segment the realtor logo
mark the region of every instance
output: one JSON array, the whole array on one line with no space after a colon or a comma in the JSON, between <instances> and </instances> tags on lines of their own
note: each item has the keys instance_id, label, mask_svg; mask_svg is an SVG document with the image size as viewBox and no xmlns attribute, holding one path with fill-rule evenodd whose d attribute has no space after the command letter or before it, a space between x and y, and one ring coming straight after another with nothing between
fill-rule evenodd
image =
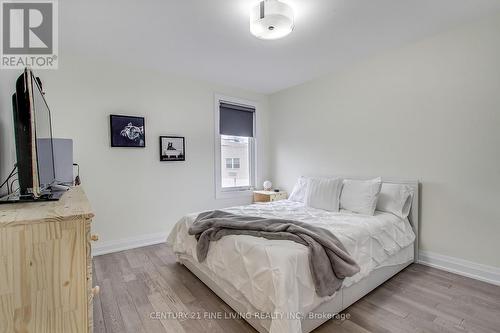
<instances>
[{"instance_id":1,"label":"realtor logo","mask_svg":"<svg viewBox=\"0 0 500 333\"><path fill-rule=\"evenodd\" d=\"M21 68L28 67L42 69L57 69L57 53L58 39L57 32L57 4L56 0L41 0L21 1L3 0L1 3L1 63L0 68Z\"/></svg>"}]
</instances>

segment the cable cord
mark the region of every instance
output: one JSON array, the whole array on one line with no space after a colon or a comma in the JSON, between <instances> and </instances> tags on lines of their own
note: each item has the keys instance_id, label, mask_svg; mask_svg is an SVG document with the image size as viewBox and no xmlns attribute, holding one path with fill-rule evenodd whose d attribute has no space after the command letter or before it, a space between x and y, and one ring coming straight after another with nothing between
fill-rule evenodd
<instances>
[{"instance_id":1,"label":"cable cord","mask_svg":"<svg viewBox=\"0 0 500 333\"><path fill-rule=\"evenodd\" d=\"M14 167L5 181L0 185L0 189L6 184L7 184L11 177L13 177L16 169L17 169L17 162L14 166Z\"/></svg>"},{"instance_id":2,"label":"cable cord","mask_svg":"<svg viewBox=\"0 0 500 333\"><path fill-rule=\"evenodd\" d=\"M13 186L16 181L19 183L19 179L18 178L14 178L16 179L13 179L9 187L9 194L11 193L15 193L15 191L13 191ZM16 172L13 176L17 174Z\"/></svg>"}]
</instances>

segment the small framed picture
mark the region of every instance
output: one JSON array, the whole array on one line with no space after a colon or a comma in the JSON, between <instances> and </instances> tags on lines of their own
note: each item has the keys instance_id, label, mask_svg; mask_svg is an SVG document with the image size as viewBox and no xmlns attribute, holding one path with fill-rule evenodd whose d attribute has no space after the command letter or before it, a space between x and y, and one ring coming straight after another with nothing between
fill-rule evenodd
<instances>
[{"instance_id":1,"label":"small framed picture","mask_svg":"<svg viewBox=\"0 0 500 333\"><path fill-rule=\"evenodd\" d=\"M145 122L144 117L129 116L123 115L110 115L110 125L111 147L145 147Z\"/></svg>"},{"instance_id":2,"label":"small framed picture","mask_svg":"<svg viewBox=\"0 0 500 333\"><path fill-rule=\"evenodd\" d=\"M185 138L176 136L160 136L160 161L185 161Z\"/></svg>"}]
</instances>

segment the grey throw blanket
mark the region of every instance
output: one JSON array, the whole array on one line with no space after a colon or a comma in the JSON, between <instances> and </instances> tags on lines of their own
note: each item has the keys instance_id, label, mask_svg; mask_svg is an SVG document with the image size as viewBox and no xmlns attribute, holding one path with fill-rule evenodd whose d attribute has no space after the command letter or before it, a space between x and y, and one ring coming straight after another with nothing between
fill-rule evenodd
<instances>
[{"instance_id":1,"label":"grey throw blanket","mask_svg":"<svg viewBox=\"0 0 500 333\"><path fill-rule=\"evenodd\" d=\"M304 245L309 248L309 264L316 292L320 297L333 295L341 286L344 278L352 276L359 271L359 267L336 236L326 229L314 226L303 222L281 219L237 215L222 211L215 210L199 214L188 231L190 235L195 235L197 240L197 257L200 262L205 261L208 251L210 241L216 241L227 235L247 235L275 240L290 240Z\"/></svg>"}]
</instances>

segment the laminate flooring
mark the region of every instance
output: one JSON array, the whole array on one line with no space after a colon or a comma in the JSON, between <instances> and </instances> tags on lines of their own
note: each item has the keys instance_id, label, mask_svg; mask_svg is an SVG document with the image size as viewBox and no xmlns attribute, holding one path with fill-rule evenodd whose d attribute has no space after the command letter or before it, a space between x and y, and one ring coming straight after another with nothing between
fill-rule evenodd
<instances>
[{"instance_id":1,"label":"laminate flooring","mask_svg":"<svg viewBox=\"0 0 500 333\"><path fill-rule=\"evenodd\" d=\"M94 333L148 332L152 333L257 332L242 319L223 319L234 315L234 311L187 269L176 262L172 250L166 245L160 244L94 257L94 284L101 287L100 294L94 298ZM332 319L316 329L315 333L337 332L341 333L394 332L500 332L500 287L418 264L412 264L363 298L342 312L344 319ZM201 313L216 313L224 318L188 318L191 314L197 316ZM185 314L179 318L162 316L158 313Z\"/></svg>"}]
</instances>

